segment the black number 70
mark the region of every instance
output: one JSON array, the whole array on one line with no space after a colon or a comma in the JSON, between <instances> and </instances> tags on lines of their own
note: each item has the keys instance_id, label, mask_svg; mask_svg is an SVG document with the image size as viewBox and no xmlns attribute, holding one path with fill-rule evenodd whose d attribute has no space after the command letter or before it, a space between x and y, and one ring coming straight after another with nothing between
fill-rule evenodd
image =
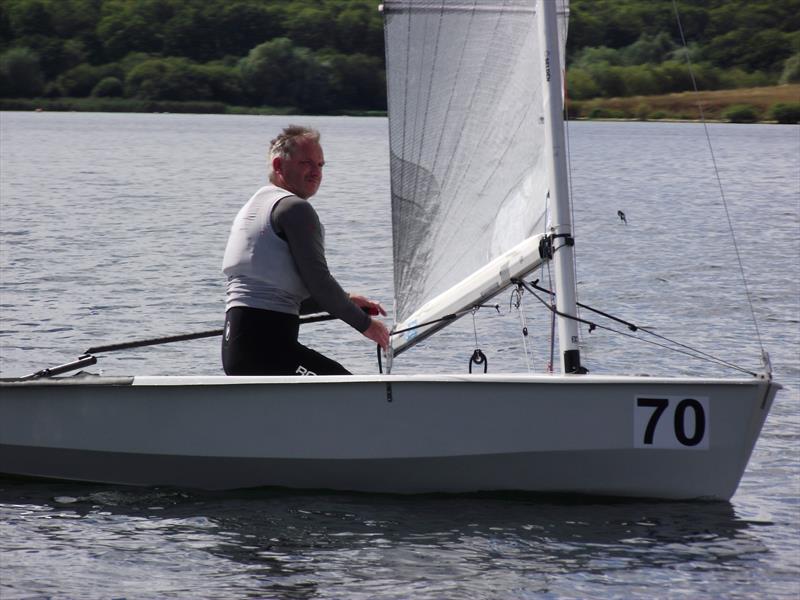
<instances>
[{"instance_id":1,"label":"black number 70","mask_svg":"<svg viewBox=\"0 0 800 600\"><path fill-rule=\"evenodd\" d=\"M701 442L705 433L705 415L702 404L694 399L687 398L680 401L675 409L674 422L674 430L676 438L683 446L695 446ZM649 445L653 444L656 427L661 416L669 404L669 400L665 398L637 398L637 406L654 408L647 425L644 436L643 443ZM690 408L693 410L695 419L695 428L692 436L686 436L684 420L685 411Z\"/></svg>"}]
</instances>

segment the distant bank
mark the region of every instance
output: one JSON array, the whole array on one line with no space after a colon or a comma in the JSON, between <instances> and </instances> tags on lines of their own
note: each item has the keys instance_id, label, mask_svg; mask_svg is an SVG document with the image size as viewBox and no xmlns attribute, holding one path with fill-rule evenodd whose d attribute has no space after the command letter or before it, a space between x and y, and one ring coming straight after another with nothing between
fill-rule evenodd
<instances>
[{"instance_id":1,"label":"distant bank","mask_svg":"<svg viewBox=\"0 0 800 600\"><path fill-rule=\"evenodd\" d=\"M581 101L567 101L571 119L600 119L653 120L699 120L702 114L706 120L728 122L765 122L800 123L800 83L774 86L725 90L675 93L655 96L639 96L612 98L597 98Z\"/></svg>"},{"instance_id":2,"label":"distant bank","mask_svg":"<svg viewBox=\"0 0 800 600\"><path fill-rule=\"evenodd\" d=\"M657 120L700 120L701 112L706 120L729 122L759 122L800 123L800 83L776 86L727 90L675 93L666 95L611 98L597 98L580 101L567 101L570 119L617 119L650 121ZM240 107L217 102L186 102L104 98L41 98L37 99L0 99L0 110L15 111L139 112L289 115L303 114L299 110L291 107ZM348 111L334 114L357 116L386 116L384 111Z\"/></svg>"},{"instance_id":3,"label":"distant bank","mask_svg":"<svg viewBox=\"0 0 800 600\"><path fill-rule=\"evenodd\" d=\"M38 98L0 99L0 111L41 111L74 112L147 113L225 114L282 115L295 115L308 114L294 107L248 107L232 105L214 101L186 101L148 100L117 98L62 98ZM325 113L331 115L367 116L386 116L386 111L368 111L345 110Z\"/></svg>"}]
</instances>

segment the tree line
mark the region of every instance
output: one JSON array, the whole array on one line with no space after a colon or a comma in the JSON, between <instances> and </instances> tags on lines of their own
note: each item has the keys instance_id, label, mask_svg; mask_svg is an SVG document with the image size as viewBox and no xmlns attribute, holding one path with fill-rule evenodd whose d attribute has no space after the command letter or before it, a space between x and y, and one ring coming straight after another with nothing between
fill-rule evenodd
<instances>
[{"instance_id":1,"label":"tree line","mask_svg":"<svg viewBox=\"0 0 800 600\"><path fill-rule=\"evenodd\" d=\"M5 97L119 97L155 100L191 101L210 100L244 106L291 106L318 113L341 108L368 110L386 108L382 19L372 0L281 1L261 0L1 0L0 5L0 94Z\"/></svg>"},{"instance_id":2,"label":"tree line","mask_svg":"<svg viewBox=\"0 0 800 600\"><path fill-rule=\"evenodd\" d=\"M0 96L7 98L119 98L172 101L214 101L230 105L285 107L320 113L342 110L386 110L382 20L377 0L0 0ZM568 49L568 84L570 96L575 99L656 94L691 89L685 54L671 0L572 0ZM724 89L800 82L800 0L678 0L680 20L697 81L701 89Z\"/></svg>"},{"instance_id":3,"label":"tree line","mask_svg":"<svg viewBox=\"0 0 800 600\"><path fill-rule=\"evenodd\" d=\"M571 5L568 48L568 83L570 96L575 99L663 94L691 90L693 86L687 67L687 53L699 89L712 90L765 86L800 82L800 0L677 0L678 12L676 17L672 0L575 0Z\"/></svg>"}]
</instances>

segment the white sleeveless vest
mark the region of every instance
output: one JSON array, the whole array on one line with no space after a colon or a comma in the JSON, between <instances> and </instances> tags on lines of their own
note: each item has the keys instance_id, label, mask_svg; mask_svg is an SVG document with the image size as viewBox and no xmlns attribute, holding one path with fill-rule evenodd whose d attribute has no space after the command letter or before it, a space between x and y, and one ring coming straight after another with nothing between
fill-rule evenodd
<instances>
[{"instance_id":1,"label":"white sleeveless vest","mask_svg":"<svg viewBox=\"0 0 800 600\"><path fill-rule=\"evenodd\" d=\"M293 195L288 191L273 185L268 185L258 190L242 208L234 219L223 260L223 273L228 277L226 293L226 310L238 306L270 310L292 314L299 314L300 303L310 295L297 270L287 242L280 238L273 229L270 217L274 206L280 199Z\"/></svg>"}]
</instances>

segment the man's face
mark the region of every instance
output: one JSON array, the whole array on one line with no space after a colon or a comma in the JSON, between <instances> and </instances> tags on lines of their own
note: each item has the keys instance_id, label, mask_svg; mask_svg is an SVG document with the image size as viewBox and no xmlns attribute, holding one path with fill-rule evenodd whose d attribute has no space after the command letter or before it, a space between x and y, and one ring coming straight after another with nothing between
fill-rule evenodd
<instances>
[{"instance_id":1,"label":"man's face","mask_svg":"<svg viewBox=\"0 0 800 600\"><path fill-rule=\"evenodd\" d=\"M281 187L304 199L311 198L317 191L322 181L322 169L324 165L324 157L321 146L313 140L302 140L295 149L293 155L287 159L276 159L277 165L273 164L274 169L280 178Z\"/></svg>"}]
</instances>

